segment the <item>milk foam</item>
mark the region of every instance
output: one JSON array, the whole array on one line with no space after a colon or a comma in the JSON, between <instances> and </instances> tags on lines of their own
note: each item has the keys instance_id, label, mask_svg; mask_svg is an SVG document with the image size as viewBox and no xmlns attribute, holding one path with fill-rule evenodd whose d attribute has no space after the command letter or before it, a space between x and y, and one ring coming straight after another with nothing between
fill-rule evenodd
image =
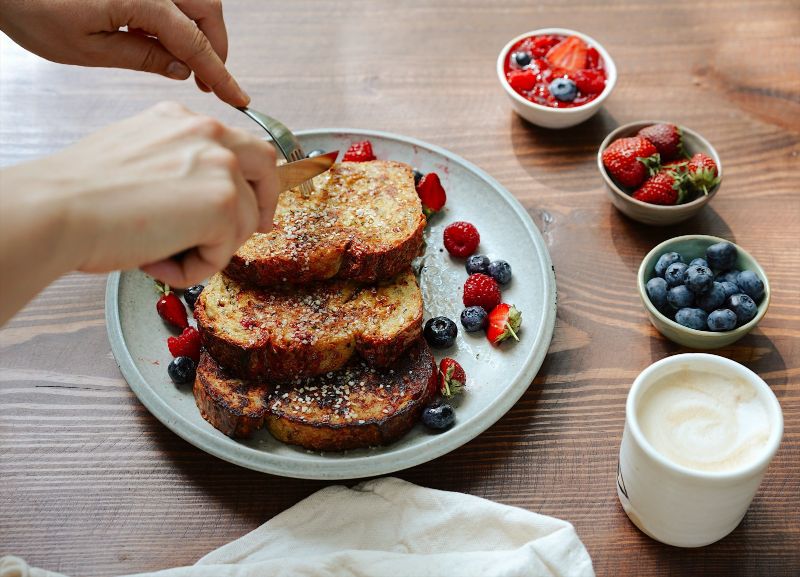
<instances>
[{"instance_id":1,"label":"milk foam","mask_svg":"<svg viewBox=\"0 0 800 577\"><path fill-rule=\"evenodd\" d=\"M726 471L738 469L758 459L764 452L771 430L768 410L754 386L740 378L703 371L684 369L664 376L652 385L639 399L636 415L640 429L649 443L668 460L688 468L703 471Z\"/></svg>"}]
</instances>

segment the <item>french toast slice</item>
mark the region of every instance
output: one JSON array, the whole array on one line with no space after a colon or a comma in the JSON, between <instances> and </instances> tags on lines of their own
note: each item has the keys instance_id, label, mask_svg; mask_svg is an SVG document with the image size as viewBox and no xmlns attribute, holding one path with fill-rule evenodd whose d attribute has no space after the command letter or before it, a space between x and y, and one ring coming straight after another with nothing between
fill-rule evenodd
<instances>
[{"instance_id":1,"label":"french toast slice","mask_svg":"<svg viewBox=\"0 0 800 577\"><path fill-rule=\"evenodd\" d=\"M204 346L214 359L232 375L244 378L264 378L277 382L326 373L341 368L354 356L359 356L373 366L387 366L400 356L421 334L423 308L421 292L412 271L408 269L391 280L367 286L348 280L331 280L308 285L258 288L243 284L220 272L212 277L196 301L194 313Z\"/></svg>"},{"instance_id":2,"label":"french toast slice","mask_svg":"<svg viewBox=\"0 0 800 577\"><path fill-rule=\"evenodd\" d=\"M276 384L263 379L246 381L229 376L207 352L203 353L197 370L194 388L195 399L202 416L213 426L225 434L235 438L249 437L259 428L266 427L273 436L280 441L318 451L338 451L389 444L406 434L418 420L422 410L436 394L436 364L427 344L420 337L391 368L375 369L358 360L351 361L345 368L324 375L296 380L288 384Z\"/></svg>"},{"instance_id":3,"label":"french toast slice","mask_svg":"<svg viewBox=\"0 0 800 577\"><path fill-rule=\"evenodd\" d=\"M426 222L415 187L412 168L404 163L377 160L368 162L345 162L334 164L331 169L314 179L315 192L305 195L297 188L281 193L274 218L274 229L266 234L255 233L234 255L225 271L230 277L259 286L267 286L289 282L300 284L337 277L367 282L389 279L407 268L420 251Z\"/></svg>"}]
</instances>

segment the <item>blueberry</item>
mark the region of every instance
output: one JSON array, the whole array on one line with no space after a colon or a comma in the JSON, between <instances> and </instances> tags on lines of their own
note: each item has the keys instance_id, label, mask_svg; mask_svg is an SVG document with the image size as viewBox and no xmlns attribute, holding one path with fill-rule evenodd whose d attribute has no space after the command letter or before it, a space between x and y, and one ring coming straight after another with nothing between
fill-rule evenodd
<instances>
[{"instance_id":1,"label":"blueberry","mask_svg":"<svg viewBox=\"0 0 800 577\"><path fill-rule=\"evenodd\" d=\"M667 294L667 303L674 309L679 310L679 309L692 307L694 303L694 293L688 289L685 285L680 285L670 289Z\"/></svg>"},{"instance_id":2,"label":"blueberry","mask_svg":"<svg viewBox=\"0 0 800 577\"><path fill-rule=\"evenodd\" d=\"M736 283L744 294L748 295L756 302L760 301L764 293L764 284L757 274L749 270L741 271L737 276Z\"/></svg>"},{"instance_id":3,"label":"blueberry","mask_svg":"<svg viewBox=\"0 0 800 577\"><path fill-rule=\"evenodd\" d=\"M499 284L504 285L510 282L512 276L512 272L509 263L503 260L497 260L491 262L488 267L488 274L496 280Z\"/></svg>"},{"instance_id":4,"label":"blueberry","mask_svg":"<svg viewBox=\"0 0 800 577\"><path fill-rule=\"evenodd\" d=\"M682 256L676 252L671 252L669 253L665 253L660 256L655 266L655 274L660 277L664 277L667 268L672 264L676 262L684 262Z\"/></svg>"},{"instance_id":5,"label":"blueberry","mask_svg":"<svg viewBox=\"0 0 800 577\"><path fill-rule=\"evenodd\" d=\"M424 175L421 171L414 167L413 171L415 186L417 186Z\"/></svg>"},{"instance_id":6,"label":"blueberry","mask_svg":"<svg viewBox=\"0 0 800 577\"><path fill-rule=\"evenodd\" d=\"M196 367L195 363L191 358L184 356L180 356L173 359L168 366L168 373L172 381L176 384L187 384L193 382L195 378Z\"/></svg>"},{"instance_id":7,"label":"blueberry","mask_svg":"<svg viewBox=\"0 0 800 577\"><path fill-rule=\"evenodd\" d=\"M718 273L715 279L719 282L724 282L737 283L737 277L740 271L736 269L734 269L727 271Z\"/></svg>"},{"instance_id":8,"label":"blueberry","mask_svg":"<svg viewBox=\"0 0 800 577\"><path fill-rule=\"evenodd\" d=\"M461 311L460 320L466 332L476 332L485 328L487 316L486 310L479 306L470 306Z\"/></svg>"},{"instance_id":9,"label":"blueberry","mask_svg":"<svg viewBox=\"0 0 800 577\"><path fill-rule=\"evenodd\" d=\"M549 88L550 93L558 100L564 102L572 102L577 95L577 86L573 80L566 78L557 78L550 83Z\"/></svg>"},{"instance_id":10,"label":"blueberry","mask_svg":"<svg viewBox=\"0 0 800 577\"><path fill-rule=\"evenodd\" d=\"M697 330L706 330L708 313L700 308L683 308L678 310L675 316L675 321L683 326Z\"/></svg>"},{"instance_id":11,"label":"blueberry","mask_svg":"<svg viewBox=\"0 0 800 577\"><path fill-rule=\"evenodd\" d=\"M738 251L735 245L729 242L721 242L709 246L706 250L706 259L709 266L713 269L723 271L733 268L738 258Z\"/></svg>"},{"instance_id":12,"label":"blueberry","mask_svg":"<svg viewBox=\"0 0 800 577\"><path fill-rule=\"evenodd\" d=\"M431 404L425 407L422 413L422 421L424 425L432 429L442 431L451 427L455 421L455 412L452 405L439 401Z\"/></svg>"},{"instance_id":13,"label":"blueberry","mask_svg":"<svg viewBox=\"0 0 800 577\"><path fill-rule=\"evenodd\" d=\"M742 292L736 284L732 282L727 281L723 281L718 283L722 286L725 294L725 300L733 294L737 294Z\"/></svg>"},{"instance_id":14,"label":"blueberry","mask_svg":"<svg viewBox=\"0 0 800 577\"><path fill-rule=\"evenodd\" d=\"M694 258L689 264L689 266L697 265L701 266L708 267L708 264L706 260L702 258Z\"/></svg>"},{"instance_id":15,"label":"blueberry","mask_svg":"<svg viewBox=\"0 0 800 577\"><path fill-rule=\"evenodd\" d=\"M447 317L441 316L430 318L426 323L423 332L426 340L431 347L442 349L451 347L454 343L457 335L457 325Z\"/></svg>"},{"instance_id":16,"label":"blueberry","mask_svg":"<svg viewBox=\"0 0 800 577\"><path fill-rule=\"evenodd\" d=\"M194 285L184 290L184 299L190 310L193 309L197 299L204 288L204 286L200 284Z\"/></svg>"},{"instance_id":17,"label":"blueberry","mask_svg":"<svg viewBox=\"0 0 800 577\"><path fill-rule=\"evenodd\" d=\"M677 286L684 283L684 274L688 267L685 263L677 262L670 265L665 272L664 277L669 287Z\"/></svg>"},{"instance_id":18,"label":"blueberry","mask_svg":"<svg viewBox=\"0 0 800 577\"><path fill-rule=\"evenodd\" d=\"M662 310L666 307L667 301L667 292L668 286L666 281L662 278L654 277L647 282L646 289L647 294L651 302L657 309Z\"/></svg>"},{"instance_id":19,"label":"blueberry","mask_svg":"<svg viewBox=\"0 0 800 577\"><path fill-rule=\"evenodd\" d=\"M514 60L518 66L523 67L527 66L531 62L532 58L531 54L527 52L521 51L519 52L515 52L513 56Z\"/></svg>"},{"instance_id":20,"label":"blueberry","mask_svg":"<svg viewBox=\"0 0 800 577\"><path fill-rule=\"evenodd\" d=\"M684 280L685 285L694 293L699 294L706 292L713 286L714 278L711 268L695 265L687 268L685 273Z\"/></svg>"},{"instance_id":21,"label":"blueberry","mask_svg":"<svg viewBox=\"0 0 800 577\"><path fill-rule=\"evenodd\" d=\"M466 259L466 270L468 274L482 273L486 275L490 262L489 258L484 255L473 255Z\"/></svg>"},{"instance_id":22,"label":"blueberry","mask_svg":"<svg viewBox=\"0 0 800 577\"><path fill-rule=\"evenodd\" d=\"M707 321L707 325L710 330L716 332L728 331L734 329L737 323L737 317L735 313L728 309L718 309L709 314Z\"/></svg>"},{"instance_id":23,"label":"blueberry","mask_svg":"<svg viewBox=\"0 0 800 577\"><path fill-rule=\"evenodd\" d=\"M746 294L735 294L727 299L726 306L736 314L739 326L746 324L755 317L758 311L758 307L752 298Z\"/></svg>"},{"instance_id":24,"label":"blueberry","mask_svg":"<svg viewBox=\"0 0 800 577\"><path fill-rule=\"evenodd\" d=\"M721 283L713 282L712 287L705 293L697 295L695 302L696 306L709 313L722 306L725 302L727 296Z\"/></svg>"},{"instance_id":25,"label":"blueberry","mask_svg":"<svg viewBox=\"0 0 800 577\"><path fill-rule=\"evenodd\" d=\"M319 156L325 154L325 151L321 149L314 149L307 154L307 158L311 158Z\"/></svg>"}]
</instances>

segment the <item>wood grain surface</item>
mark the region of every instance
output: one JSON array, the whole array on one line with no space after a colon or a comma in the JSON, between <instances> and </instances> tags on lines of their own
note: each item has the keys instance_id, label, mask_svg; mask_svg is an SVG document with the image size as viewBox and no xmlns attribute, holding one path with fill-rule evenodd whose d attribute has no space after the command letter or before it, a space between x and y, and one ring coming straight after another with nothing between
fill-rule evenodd
<instances>
[{"instance_id":1,"label":"wood grain surface","mask_svg":"<svg viewBox=\"0 0 800 577\"><path fill-rule=\"evenodd\" d=\"M398 473L399 477L430 487L465 492L572 521L590 552L598 575L631 576L795 576L800 574L800 57L800 5L794 0L628 1L338 1L227 1L225 7L231 42L229 64L258 107L297 129L338 126L387 130L427 140L466 157L493 175L523 202L544 235L556 267L559 294L558 323L548 358L526 394L507 415L475 440L438 460ZM118 575L190 564L207 552L241 536L326 484L251 473L205 454L166 430L134 397L116 367L107 340L103 312L104 277L71 273L50 286L0 331L0 552L21 555L34 565L76 576ZM642 256L659 241L683 233L708 233L732 239L750 251L769 273L774 302L760 326L747 337L719 353L747 365L767 380L782 404L785 420L784 440L744 521L729 537L709 547L688 551L661 545L635 530L621 509L615 491L615 473L627 391L635 376L651 362L684 350L662 338L648 323L635 288L635 273ZM187 82L181 83L133 72L59 66L30 55L2 37L0 59L0 164L7 165L46 155L111 122L168 98L244 127L245 120ZM607 202L596 167L596 150L603 137L618 124L641 119L667 119L698 130L716 146L726 170L721 191L700 215L678 226L655 230L626 219ZM495 75L496 54L510 37L544 25L571 27L599 39L615 58L621 78L601 113L581 126L563 131L540 130L523 122L511 111Z\"/></svg>"}]
</instances>

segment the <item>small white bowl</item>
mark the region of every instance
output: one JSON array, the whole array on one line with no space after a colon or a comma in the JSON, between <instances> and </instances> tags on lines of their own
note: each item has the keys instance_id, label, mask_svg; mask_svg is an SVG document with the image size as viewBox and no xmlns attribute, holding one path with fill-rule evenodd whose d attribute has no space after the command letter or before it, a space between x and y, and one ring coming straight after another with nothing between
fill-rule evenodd
<instances>
[{"instance_id":1,"label":"small white bowl","mask_svg":"<svg viewBox=\"0 0 800 577\"><path fill-rule=\"evenodd\" d=\"M526 120L541 127L558 129L570 127L585 121L595 114L612 91L617 79L617 71L614 61L600 43L583 33L563 28L543 28L521 34L509 41L499 54L497 62L497 74L501 85L507 94L515 111ZM587 104L570 108L553 108L537 104L526 99L519 94L510 86L505 75L505 61L513 45L524 38L544 34L555 34L567 36L577 36L599 52L603 60L607 77L605 89L599 96Z\"/></svg>"}]
</instances>

